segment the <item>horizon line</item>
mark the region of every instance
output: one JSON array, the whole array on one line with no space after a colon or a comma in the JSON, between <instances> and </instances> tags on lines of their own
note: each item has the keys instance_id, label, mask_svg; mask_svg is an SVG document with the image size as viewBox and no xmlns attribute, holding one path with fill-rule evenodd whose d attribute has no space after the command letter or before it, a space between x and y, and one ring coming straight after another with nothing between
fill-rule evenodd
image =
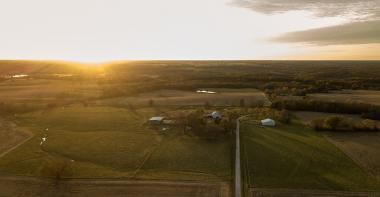
<instances>
[{"instance_id":1,"label":"horizon line","mask_svg":"<svg viewBox=\"0 0 380 197\"><path fill-rule=\"evenodd\" d=\"M296 61L323 62L329 62L327 61L334 62L375 62L380 61L380 59L367 59L369 60L363 59L308 59L123 59L117 60L101 61L95 62L71 60L57 59L0 59L0 62L5 61L13 61L46 62L50 62L80 64L109 64L121 62L140 62L147 61L152 62L157 61L157 62L161 61L174 62L192 62L190 61L197 62L214 62L219 61L230 62L237 61L235 62L242 61L291 61L298 62Z\"/></svg>"}]
</instances>

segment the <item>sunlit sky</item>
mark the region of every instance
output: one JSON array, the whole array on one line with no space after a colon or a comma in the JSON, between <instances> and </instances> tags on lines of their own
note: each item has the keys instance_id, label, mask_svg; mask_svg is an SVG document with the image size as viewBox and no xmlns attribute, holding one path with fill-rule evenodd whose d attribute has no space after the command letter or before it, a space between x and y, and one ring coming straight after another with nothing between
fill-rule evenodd
<instances>
[{"instance_id":1,"label":"sunlit sky","mask_svg":"<svg viewBox=\"0 0 380 197\"><path fill-rule=\"evenodd\" d=\"M380 59L380 25L379 18L380 0L322 0L316 1L288 0L35 0L31 1L21 0L0 0L0 59L19 59L64 60L87 62L99 62L120 60L159 59L181 60L243 59Z\"/></svg>"}]
</instances>

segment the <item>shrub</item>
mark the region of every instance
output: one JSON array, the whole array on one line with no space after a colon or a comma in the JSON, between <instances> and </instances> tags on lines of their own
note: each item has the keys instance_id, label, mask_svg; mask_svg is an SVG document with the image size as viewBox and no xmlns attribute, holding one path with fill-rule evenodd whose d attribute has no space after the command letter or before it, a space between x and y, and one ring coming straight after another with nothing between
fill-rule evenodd
<instances>
[{"instance_id":1,"label":"shrub","mask_svg":"<svg viewBox=\"0 0 380 197\"><path fill-rule=\"evenodd\" d=\"M72 162L70 161L65 159L53 158L48 158L42 165L40 171L41 175L45 177L53 178L54 180L59 181L63 178L72 176L73 172L73 170L70 164Z\"/></svg>"},{"instance_id":2,"label":"shrub","mask_svg":"<svg viewBox=\"0 0 380 197\"><path fill-rule=\"evenodd\" d=\"M332 130L336 130L341 123L343 121L341 117L335 116L331 116L333 117L328 117L325 121L326 126L330 129Z\"/></svg>"},{"instance_id":3,"label":"shrub","mask_svg":"<svg viewBox=\"0 0 380 197\"><path fill-rule=\"evenodd\" d=\"M311 126L314 130L319 131L325 130L326 128L324 125L324 119L318 118L319 119L315 119L311 121Z\"/></svg>"},{"instance_id":4,"label":"shrub","mask_svg":"<svg viewBox=\"0 0 380 197\"><path fill-rule=\"evenodd\" d=\"M314 130L319 131L325 131L329 130L334 131L378 131L380 130L378 125L377 125L376 121L365 119L367 120L359 120L342 117L337 116L333 116L331 117L314 119L310 124L310 125Z\"/></svg>"}]
</instances>

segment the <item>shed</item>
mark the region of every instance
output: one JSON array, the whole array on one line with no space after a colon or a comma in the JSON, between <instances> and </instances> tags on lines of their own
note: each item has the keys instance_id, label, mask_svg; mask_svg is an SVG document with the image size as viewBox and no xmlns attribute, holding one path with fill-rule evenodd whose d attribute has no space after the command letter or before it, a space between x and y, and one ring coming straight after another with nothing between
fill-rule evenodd
<instances>
[{"instance_id":1,"label":"shed","mask_svg":"<svg viewBox=\"0 0 380 197\"><path fill-rule=\"evenodd\" d=\"M165 117L156 116L158 117L152 117L149 119L149 123L152 124L161 124L163 122L164 118Z\"/></svg>"},{"instance_id":2,"label":"shed","mask_svg":"<svg viewBox=\"0 0 380 197\"><path fill-rule=\"evenodd\" d=\"M211 117L214 119L221 119L222 117L221 113L217 111L215 111L211 113Z\"/></svg>"},{"instance_id":3,"label":"shed","mask_svg":"<svg viewBox=\"0 0 380 197\"><path fill-rule=\"evenodd\" d=\"M264 126L269 126L274 127L276 124L274 120L272 119L266 118L268 119L261 120L261 124Z\"/></svg>"}]
</instances>

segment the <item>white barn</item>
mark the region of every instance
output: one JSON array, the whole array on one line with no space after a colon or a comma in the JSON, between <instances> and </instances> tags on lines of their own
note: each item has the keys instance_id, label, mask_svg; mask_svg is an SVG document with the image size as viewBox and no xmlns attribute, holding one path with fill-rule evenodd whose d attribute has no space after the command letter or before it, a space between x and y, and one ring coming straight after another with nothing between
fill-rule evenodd
<instances>
[{"instance_id":1,"label":"white barn","mask_svg":"<svg viewBox=\"0 0 380 197\"><path fill-rule=\"evenodd\" d=\"M262 120L261 119L261 124L264 126L269 126L274 127L276 124L274 120L272 119L268 119L270 118Z\"/></svg>"}]
</instances>

